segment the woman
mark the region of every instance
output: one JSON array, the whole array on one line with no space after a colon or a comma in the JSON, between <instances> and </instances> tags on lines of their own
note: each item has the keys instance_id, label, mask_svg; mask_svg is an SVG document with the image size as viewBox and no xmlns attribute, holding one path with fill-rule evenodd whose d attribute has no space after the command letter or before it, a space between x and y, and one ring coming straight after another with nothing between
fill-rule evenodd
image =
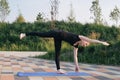
<instances>
[{"instance_id":1,"label":"woman","mask_svg":"<svg viewBox=\"0 0 120 80\"><path fill-rule=\"evenodd\" d=\"M81 35L77 35L69 32L67 32L60 30L51 30L47 32L35 32L21 33L20 35L20 39L24 38L26 36L38 36L43 37L54 38L55 52L55 61L57 69L57 72L60 73L64 73L64 72L60 70L60 53L62 40L63 41L67 42L74 47L74 57L75 67L75 71L78 72L79 71L78 58L77 59L78 51L78 47L79 45L82 46L86 47L87 46L91 43L100 43L107 46L110 45L106 42L105 42L97 40L91 39L87 37Z\"/></svg>"}]
</instances>

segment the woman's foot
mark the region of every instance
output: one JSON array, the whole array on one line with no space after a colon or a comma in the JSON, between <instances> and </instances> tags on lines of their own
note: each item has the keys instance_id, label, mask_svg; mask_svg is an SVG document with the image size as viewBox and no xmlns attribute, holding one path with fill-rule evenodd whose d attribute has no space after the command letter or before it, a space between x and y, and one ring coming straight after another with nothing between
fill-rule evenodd
<instances>
[{"instance_id":1,"label":"woman's foot","mask_svg":"<svg viewBox=\"0 0 120 80\"><path fill-rule=\"evenodd\" d=\"M65 72L59 69L58 71L57 69L57 73L60 74L64 74Z\"/></svg>"},{"instance_id":2,"label":"woman's foot","mask_svg":"<svg viewBox=\"0 0 120 80\"><path fill-rule=\"evenodd\" d=\"M24 38L26 35L25 33L21 33L20 35L20 39Z\"/></svg>"}]
</instances>

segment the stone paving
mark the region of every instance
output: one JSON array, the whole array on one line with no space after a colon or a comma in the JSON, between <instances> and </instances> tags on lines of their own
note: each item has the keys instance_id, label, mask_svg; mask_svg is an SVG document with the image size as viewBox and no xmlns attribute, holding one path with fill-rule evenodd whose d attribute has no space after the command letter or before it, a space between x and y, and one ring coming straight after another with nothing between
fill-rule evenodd
<instances>
[{"instance_id":1,"label":"stone paving","mask_svg":"<svg viewBox=\"0 0 120 80\"><path fill-rule=\"evenodd\" d=\"M0 55L0 80L120 80L120 67L114 66L97 65L85 64L79 63L80 71L81 72L83 72L91 74L90 76L68 76L70 77L66 76L55 76L51 77L49 76L45 77L41 76L36 76L32 77L34 76L23 77L19 77L16 75L18 71L19 72L54 72L56 71L56 67L54 61L49 60L39 59L27 57L20 57L13 55L5 56L7 55L1 54ZM73 71L74 71L74 63L65 62L61 62L61 66L62 70L66 72Z\"/></svg>"}]
</instances>

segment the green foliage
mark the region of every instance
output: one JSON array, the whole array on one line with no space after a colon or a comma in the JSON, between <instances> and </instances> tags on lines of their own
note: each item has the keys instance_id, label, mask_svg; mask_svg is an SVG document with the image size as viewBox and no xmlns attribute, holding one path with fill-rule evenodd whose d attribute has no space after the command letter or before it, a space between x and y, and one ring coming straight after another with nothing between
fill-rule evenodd
<instances>
[{"instance_id":1,"label":"green foliage","mask_svg":"<svg viewBox=\"0 0 120 80\"><path fill-rule=\"evenodd\" d=\"M21 15L23 14L19 14L19 15L15 22L18 23L25 23L25 20L23 16Z\"/></svg>"},{"instance_id":2,"label":"green foliage","mask_svg":"<svg viewBox=\"0 0 120 80\"><path fill-rule=\"evenodd\" d=\"M101 10L101 9L99 5L99 0L94 0L92 3L92 5L90 9L90 12L93 13L93 14L95 16L90 18L94 19L95 24L102 24L102 20L101 15L102 17Z\"/></svg>"},{"instance_id":3,"label":"green foliage","mask_svg":"<svg viewBox=\"0 0 120 80\"><path fill-rule=\"evenodd\" d=\"M85 25L76 22L74 23L70 23L62 21L58 22L57 20L55 23L57 28L63 30L72 32L76 34L84 35L92 38L96 38L100 40L104 40L110 43L111 45L107 47L102 45L96 45L94 44L90 46L85 48L81 47L79 47L79 55L78 55L80 63L81 62L89 63L102 64L106 64L119 65L120 59L119 60L120 46L120 29L113 26L112 27L100 25L92 24L83 24ZM49 38L32 37L32 36L27 37L21 40L19 38L19 34L22 32L29 32L33 31L42 32L50 30L50 22L44 22L38 23L34 22L36 23L11 23L13 24L5 23L0 23L0 50L7 51L46 51L49 53L43 56L37 56L37 57L50 59L54 59L54 43L53 39ZM63 42L62 42L61 59L62 60L69 61L73 61L73 47L68 44L69 43Z\"/></svg>"},{"instance_id":4,"label":"green foliage","mask_svg":"<svg viewBox=\"0 0 120 80\"><path fill-rule=\"evenodd\" d=\"M115 8L114 8L112 12L111 10L110 16L111 20L115 21L116 23L116 27L120 18L120 11L118 7L116 5Z\"/></svg>"},{"instance_id":5,"label":"green foliage","mask_svg":"<svg viewBox=\"0 0 120 80\"><path fill-rule=\"evenodd\" d=\"M39 13L36 18L36 22L45 22L45 21L44 17L42 13Z\"/></svg>"},{"instance_id":6,"label":"green foliage","mask_svg":"<svg viewBox=\"0 0 120 80\"><path fill-rule=\"evenodd\" d=\"M8 1L6 0L0 0L0 22L4 22L6 18L10 12L9 5L8 6Z\"/></svg>"}]
</instances>

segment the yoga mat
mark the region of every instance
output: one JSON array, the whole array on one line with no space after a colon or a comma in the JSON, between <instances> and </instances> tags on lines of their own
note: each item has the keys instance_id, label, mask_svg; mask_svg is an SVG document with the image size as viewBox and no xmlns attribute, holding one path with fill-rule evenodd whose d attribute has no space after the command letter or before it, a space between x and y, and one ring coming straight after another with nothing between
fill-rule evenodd
<instances>
[{"instance_id":1,"label":"yoga mat","mask_svg":"<svg viewBox=\"0 0 120 80\"><path fill-rule=\"evenodd\" d=\"M18 71L17 76L23 77L28 76L90 76L90 74L83 72L68 72L63 74L59 74L55 72L19 72Z\"/></svg>"}]
</instances>

